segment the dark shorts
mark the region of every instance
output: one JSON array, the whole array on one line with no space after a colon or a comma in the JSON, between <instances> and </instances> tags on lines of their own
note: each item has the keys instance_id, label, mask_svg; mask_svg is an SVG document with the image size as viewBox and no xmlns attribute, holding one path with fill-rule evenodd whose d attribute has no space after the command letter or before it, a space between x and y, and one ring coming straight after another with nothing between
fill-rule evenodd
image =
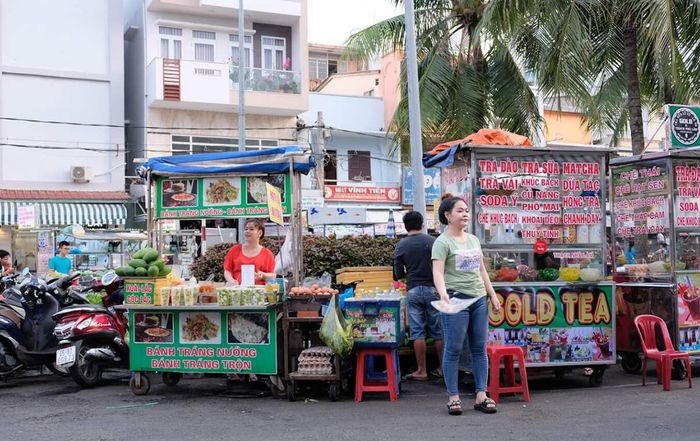
<instances>
[{"instance_id":1,"label":"dark shorts","mask_svg":"<svg viewBox=\"0 0 700 441\"><path fill-rule=\"evenodd\" d=\"M442 329L440 318L440 314L431 304L432 301L440 299L435 288L426 286L417 286L408 291L407 296L410 333L410 340L426 339L426 327L430 337L436 340L443 340Z\"/></svg>"}]
</instances>

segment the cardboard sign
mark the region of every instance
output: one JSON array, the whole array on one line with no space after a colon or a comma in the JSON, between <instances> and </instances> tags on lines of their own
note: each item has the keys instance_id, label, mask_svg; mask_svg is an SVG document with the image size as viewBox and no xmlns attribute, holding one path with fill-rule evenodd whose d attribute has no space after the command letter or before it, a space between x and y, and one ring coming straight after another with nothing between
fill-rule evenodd
<instances>
[{"instance_id":1,"label":"cardboard sign","mask_svg":"<svg viewBox=\"0 0 700 441\"><path fill-rule=\"evenodd\" d=\"M283 214L284 210L282 206L282 201L280 193L272 184L266 183L267 199L269 213L269 217L271 221L279 225L283 225L284 223Z\"/></svg>"},{"instance_id":2,"label":"cardboard sign","mask_svg":"<svg viewBox=\"0 0 700 441\"><path fill-rule=\"evenodd\" d=\"M19 229L33 229L37 227L37 211L35 205L26 205L17 207L17 221Z\"/></svg>"}]
</instances>

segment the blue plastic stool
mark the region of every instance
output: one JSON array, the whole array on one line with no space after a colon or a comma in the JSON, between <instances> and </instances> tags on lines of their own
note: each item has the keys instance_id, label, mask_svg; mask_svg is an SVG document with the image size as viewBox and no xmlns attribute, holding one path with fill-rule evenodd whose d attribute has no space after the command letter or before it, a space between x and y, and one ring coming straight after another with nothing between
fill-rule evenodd
<instances>
[{"instance_id":1,"label":"blue plastic stool","mask_svg":"<svg viewBox=\"0 0 700 441\"><path fill-rule=\"evenodd\" d=\"M369 381L386 382L387 380L387 375L386 371L375 371L375 356L367 356L365 363L365 379ZM392 352L394 360L396 385L399 394L401 390L401 375L399 363L399 356L398 349L393 349Z\"/></svg>"}]
</instances>

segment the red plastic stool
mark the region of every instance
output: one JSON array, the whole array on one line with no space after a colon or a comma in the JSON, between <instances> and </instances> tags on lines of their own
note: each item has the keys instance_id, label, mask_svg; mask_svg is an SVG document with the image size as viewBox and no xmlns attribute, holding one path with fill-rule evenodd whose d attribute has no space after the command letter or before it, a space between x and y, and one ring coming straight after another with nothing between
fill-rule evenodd
<instances>
[{"instance_id":1,"label":"red plastic stool","mask_svg":"<svg viewBox=\"0 0 700 441\"><path fill-rule=\"evenodd\" d=\"M523 350L520 346L510 345L487 345L487 353L489 361L489 376L488 391L491 398L497 403L499 402L499 395L506 393L522 393L525 401L530 401L526 369L525 357ZM500 370L501 358L503 361L505 372L505 385L500 385ZM518 368L520 375L520 384L516 384L515 377L514 360L518 359Z\"/></svg>"},{"instance_id":2,"label":"red plastic stool","mask_svg":"<svg viewBox=\"0 0 700 441\"><path fill-rule=\"evenodd\" d=\"M390 401L395 401L398 397L398 392L395 366L394 365L394 351L397 349L387 348L359 348L357 351L356 376L355 393L355 402L362 402L363 392L388 392ZM387 375L386 381L376 382L367 381L365 373L365 361L368 356L380 356L385 358Z\"/></svg>"}]
</instances>

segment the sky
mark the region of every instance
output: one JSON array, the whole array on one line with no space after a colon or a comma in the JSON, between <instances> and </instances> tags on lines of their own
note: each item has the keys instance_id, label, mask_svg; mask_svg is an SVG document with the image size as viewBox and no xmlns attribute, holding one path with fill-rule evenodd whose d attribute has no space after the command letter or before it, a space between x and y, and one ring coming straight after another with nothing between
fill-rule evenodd
<instances>
[{"instance_id":1,"label":"sky","mask_svg":"<svg viewBox=\"0 0 700 441\"><path fill-rule=\"evenodd\" d=\"M396 9L392 0L308 0L308 42L313 43L337 45L342 45L351 34L382 20L402 13L402 8Z\"/></svg>"}]
</instances>

